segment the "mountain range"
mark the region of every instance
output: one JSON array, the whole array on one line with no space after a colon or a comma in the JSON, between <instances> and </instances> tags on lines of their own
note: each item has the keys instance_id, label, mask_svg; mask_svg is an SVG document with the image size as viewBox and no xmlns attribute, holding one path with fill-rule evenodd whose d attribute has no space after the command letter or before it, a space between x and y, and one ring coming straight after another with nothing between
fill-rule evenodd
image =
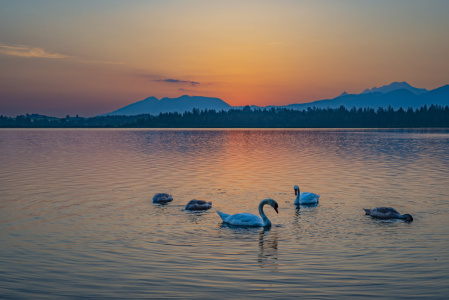
<instances>
[{"instance_id":1,"label":"mountain range","mask_svg":"<svg viewBox=\"0 0 449 300\"><path fill-rule=\"evenodd\" d=\"M307 103L284 105L286 106L268 106L264 107L256 106L251 106L252 109L277 108L284 108L298 110L304 110L310 108L337 108L343 106L349 109L354 108L372 108L376 109L380 107L387 108L390 106L395 109L419 108L425 105L429 106L433 104L443 106L449 106L449 85L445 85L436 89L430 91L414 87L405 82L394 82L388 85L366 89L361 94L349 94L345 92L336 98L320 100ZM182 113L187 111L191 111L195 108L201 110L210 109L218 111L244 108L229 105L224 101L218 98L185 95L177 98L163 98L159 100L155 97L150 97L101 116L122 115L131 116L129 115L149 114L156 115L167 112L177 112Z\"/></svg>"},{"instance_id":2,"label":"mountain range","mask_svg":"<svg viewBox=\"0 0 449 300\"><path fill-rule=\"evenodd\" d=\"M343 94L335 98L316 101L308 103L287 105L282 107L291 109L302 110L312 107L321 108L336 108L343 106L349 109L354 108L372 108L376 109L380 107L387 108L390 106L395 109L401 108L406 109L410 107L416 109L425 105L429 106L433 104L443 106L449 106L449 84L430 91L413 88L414 87L406 88L390 89L391 85L380 88L374 88L374 92L366 92L367 90L360 94Z\"/></svg>"}]
</instances>

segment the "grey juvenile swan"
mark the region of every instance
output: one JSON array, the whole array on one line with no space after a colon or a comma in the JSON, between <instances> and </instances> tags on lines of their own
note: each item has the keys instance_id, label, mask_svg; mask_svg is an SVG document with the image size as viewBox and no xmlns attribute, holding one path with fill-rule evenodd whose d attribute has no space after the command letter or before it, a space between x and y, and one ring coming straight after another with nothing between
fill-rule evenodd
<instances>
[{"instance_id":1,"label":"grey juvenile swan","mask_svg":"<svg viewBox=\"0 0 449 300\"><path fill-rule=\"evenodd\" d=\"M393 208L389 207L376 207L378 208L370 209L364 209L366 213L366 215L369 215L374 218L381 219L402 219L409 222L413 221L413 217L409 214L401 214Z\"/></svg>"},{"instance_id":2,"label":"grey juvenile swan","mask_svg":"<svg viewBox=\"0 0 449 300\"><path fill-rule=\"evenodd\" d=\"M169 202L173 201L173 197L170 195L166 193L158 193L154 195L153 199L153 203L165 204Z\"/></svg>"},{"instance_id":3,"label":"grey juvenile swan","mask_svg":"<svg viewBox=\"0 0 449 300\"><path fill-rule=\"evenodd\" d=\"M185 207L185 210L207 210L211 208L212 206L212 202L207 202L203 200L198 200L194 199L190 201L189 201Z\"/></svg>"}]
</instances>

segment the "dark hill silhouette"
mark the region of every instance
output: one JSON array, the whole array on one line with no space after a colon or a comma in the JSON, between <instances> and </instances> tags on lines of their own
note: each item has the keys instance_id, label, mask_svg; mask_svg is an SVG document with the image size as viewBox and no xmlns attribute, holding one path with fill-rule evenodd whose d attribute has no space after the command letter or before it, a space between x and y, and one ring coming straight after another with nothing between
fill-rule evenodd
<instances>
[{"instance_id":1,"label":"dark hill silhouette","mask_svg":"<svg viewBox=\"0 0 449 300\"><path fill-rule=\"evenodd\" d=\"M170 98L166 97L159 100L155 97L150 97L138 102L129 105L112 112L102 115L103 116L123 115L127 116L145 114L157 115L161 113L173 112L177 112L181 113L195 109L203 110L210 109L218 111L223 110L228 110L232 108L229 104L218 98L214 98L197 96L189 96L185 95L177 98Z\"/></svg>"},{"instance_id":2,"label":"dark hill silhouette","mask_svg":"<svg viewBox=\"0 0 449 300\"><path fill-rule=\"evenodd\" d=\"M443 86L438 88L430 91L417 97L420 99L420 103L424 103L428 106L431 104L445 106L449 105L449 85L445 85Z\"/></svg>"}]
</instances>

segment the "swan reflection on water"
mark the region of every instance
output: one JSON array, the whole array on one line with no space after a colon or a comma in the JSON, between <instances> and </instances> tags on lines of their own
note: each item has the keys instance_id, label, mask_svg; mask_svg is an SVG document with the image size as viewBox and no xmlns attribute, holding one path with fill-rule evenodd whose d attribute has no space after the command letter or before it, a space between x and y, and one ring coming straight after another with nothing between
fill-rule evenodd
<instances>
[{"instance_id":1,"label":"swan reflection on water","mask_svg":"<svg viewBox=\"0 0 449 300\"><path fill-rule=\"evenodd\" d=\"M315 204L305 204L297 205L296 204L294 218L295 216L294 223L296 225L298 225L298 220L300 219L301 215L301 213L311 213L315 210L318 205L318 203L313 203Z\"/></svg>"},{"instance_id":2,"label":"swan reflection on water","mask_svg":"<svg viewBox=\"0 0 449 300\"><path fill-rule=\"evenodd\" d=\"M317 217L318 209L318 203L314 204L302 205L297 205L293 215L293 220L292 224L294 228L293 235L299 240L302 238L305 230L310 230L311 223L307 220Z\"/></svg>"},{"instance_id":3,"label":"swan reflection on water","mask_svg":"<svg viewBox=\"0 0 449 300\"><path fill-rule=\"evenodd\" d=\"M278 271L278 236L276 228L282 227L282 225L275 226L273 231L271 226L262 228L258 227L247 227L237 226L225 223L221 223L219 226L220 229L225 229L223 232L223 237L235 240L245 240L249 241L248 244L255 245L257 243L258 249L256 258L260 268L266 268L273 271ZM258 234L257 242L256 240L256 234Z\"/></svg>"},{"instance_id":4,"label":"swan reflection on water","mask_svg":"<svg viewBox=\"0 0 449 300\"><path fill-rule=\"evenodd\" d=\"M299 212L301 210L309 211L318 206L319 203L314 203L310 204L303 204L297 205L295 204L296 211Z\"/></svg>"},{"instance_id":5,"label":"swan reflection on water","mask_svg":"<svg viewBox=\"0 0 449 300\"><path fill-rule=\"evenodd\" d=\"M274 270L278 270L278 240L277 231L272 231L269 227L260 231L259 236L259 251L257 260L261 268L274 268Z\"/></svg>"}]
</instances>

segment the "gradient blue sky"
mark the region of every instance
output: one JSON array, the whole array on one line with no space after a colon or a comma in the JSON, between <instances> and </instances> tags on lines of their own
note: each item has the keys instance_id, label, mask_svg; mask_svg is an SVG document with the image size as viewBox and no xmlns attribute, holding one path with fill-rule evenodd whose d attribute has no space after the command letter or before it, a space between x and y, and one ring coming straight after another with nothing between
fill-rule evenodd
<instances>
[{"instance_id":1,"label":"gradient blue sky","mask_svg":"<svg viewBox=\"0 0 449 300\"><path fill-rule=\"evenodd\" d=\"M449 83L449 1L442 0L310 1L197 1L79 0L75 1L47 0L0 0L0 115L12 116L28 113L38 113L55 116L75 115L92 116L108 112L150 96L163 97L177 97L185 94L218 97L232 105L283 105L336 97L343 92L358 93L367 88L388 84L394 81L406 81L415 87L432 89Z\"/></svg>"}]
</instances>

